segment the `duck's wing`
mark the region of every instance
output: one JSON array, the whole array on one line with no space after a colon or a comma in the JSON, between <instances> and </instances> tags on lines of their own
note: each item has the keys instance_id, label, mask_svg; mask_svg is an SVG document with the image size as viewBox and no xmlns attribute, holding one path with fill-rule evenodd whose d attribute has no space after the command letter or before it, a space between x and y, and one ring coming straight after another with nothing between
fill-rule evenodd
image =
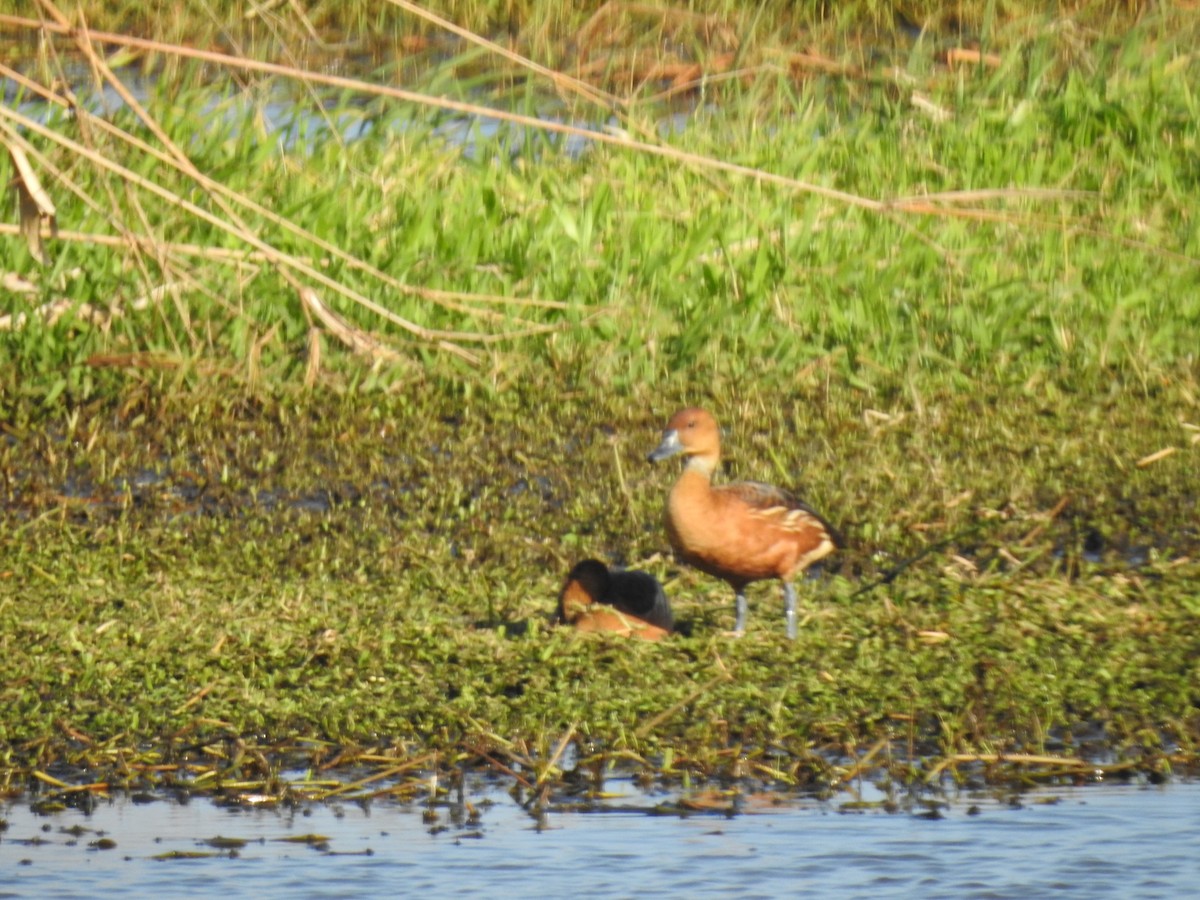
<instances>
[{"instance_id":1,"label":"duck's wing","mask_svg":"<svg viewBox=\"0 0 1200 900\"><path fill-rule=\"evenodd\" d=\"M617 609L667 631L673 630L673 615L667 598L660 582L649 573L638 571L611 572L609 591L604 599Z\"/></svg>"},{"instance_id":2,"label":"duck's wing","mask_svg":"<svg viewBox=\"0 0 1200 900\"><path fill-rule=\"evenodd\" d=\"M824 531L837 548L844 547L844 539L838 530L814 509L798 497L775 486L760 482L742 481L714 487L714 492L733 498L750 507L756 515L776 521L782 527L788 530L807 530L818 529Z\"/></svg>"}]
</instances>

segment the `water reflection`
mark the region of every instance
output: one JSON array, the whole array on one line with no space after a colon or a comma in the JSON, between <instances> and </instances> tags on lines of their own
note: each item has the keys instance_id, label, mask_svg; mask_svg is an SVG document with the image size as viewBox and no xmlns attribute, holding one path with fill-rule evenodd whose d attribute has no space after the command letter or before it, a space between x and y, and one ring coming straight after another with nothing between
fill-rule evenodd
<instances>
[{"instance_id":1,"label":"water reflection","mask_svg":"<svg viewBox=\"0 0 1200 900\"><path fill-rule=\"evenodd\" d=\"M498 145L510 157L551 149L577 159L592 147L591 133L621 130L620 118L600 112L583 120L568 114L568 103L553 93L532 94L518 85L508 91L472 90L469 82L457 83L452 79L448 97L486 109L522 113L534 119L579 129L580 133L557 133L480 114L433 112L393 100L382 100L322 85L306 85L279 76L245 89L233 77L221 76L181 94L179 85L160 82L158 75L134 64L116 68L114 74L133 98L162 115L162 102L175 103L184 95L203 120L225 122L232 138L248 127L269 137L282 153L309 152L330 138L348 144L378 132L400 136L425 128L471 160L495 152ZM68 59L64 64L64 79L71 84L73 101L96 116L111 118L126 107L121 94L107 83L98 82L83 61ZM57 114L73 115L31 94L11 79L0 77L0 94L24 116L39 122L48 122ZM659 136L665 138L683 131L697 109L698 98L687 96L654 107ZM438 79L437 57L425 73L406 73L418 79L418 84L405 89L440 97L444 92L422 91L420 83ZM369 82L383 71L356 67L350 73Z\"/></svg>"},{"instance_id":2,"label":"water reflection","mask_svg":"<svg viewBox=\"0 0 1200 900\"><path fill-rule=\"evenodd\" d=\"M600 815L551 813L540 826L504 793L494 792L472 804L478 815L452 818L411 804L313 805L298 809L229 809L208 802L136 804L125 799L101 804L89 815L70 809L42 817L31 814L27 801L0 807L9 827L0 836L0 897L83 897L112 892L174 896L255 895L318 897L419 892L430 897L478 892L546 896L583 892L590 896L777 896L1023 898L1052 894L1069 898L1189 896L1200 866L1194 851L1200 831L1200 785L1176 783L1163 788L1101 786L1025 794L1016 805L991 798L965 798L952 802L941 817L875 812L848 814L815 802L755 807L735 817L697 815L679 818L624 811ZM101 850L102 838L116 846Z\"/></svg>"}]
</instances>

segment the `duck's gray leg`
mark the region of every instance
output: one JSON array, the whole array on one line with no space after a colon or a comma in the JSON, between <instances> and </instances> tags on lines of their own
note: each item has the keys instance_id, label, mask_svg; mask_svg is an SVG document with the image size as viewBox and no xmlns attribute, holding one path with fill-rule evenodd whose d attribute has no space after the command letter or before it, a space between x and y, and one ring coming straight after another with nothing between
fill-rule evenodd
<instances>
[{"instance_id":1,"label":"duck's gray leg","mask_svg":"<svg viewBox=\"0 0 1200 900\"><path fill-rule=\"evenodd\" d=\"M786 631L787 637L794 640L796 636L796 621L797 617L796 608L796 601L794 587L790 582L784 582L784 608Z\"/></svg>"},{"instance_id":2,"label":"duck's gray leg","mask_svg":"<svg viewBox=\"0 0 1200 900\"><path fill-rule=\"evenodd\" d=\"M747 603L743 588L737 590L735 604L736 612L734 632L739 635L744 634L747 614Z\"/></svg>"}]
</instances>

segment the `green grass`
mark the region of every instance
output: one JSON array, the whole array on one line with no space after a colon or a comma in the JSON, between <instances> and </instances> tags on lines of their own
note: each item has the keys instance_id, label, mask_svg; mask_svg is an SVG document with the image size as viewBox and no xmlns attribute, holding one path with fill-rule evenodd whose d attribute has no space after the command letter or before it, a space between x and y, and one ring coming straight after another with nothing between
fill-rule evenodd
<instances>
[{"instance_id":1,"label":"green grass","mask_svg":"<svg viewBox=\"0 0 1200 900\"><path fill-rule=\"evenodd\" d=\"M566 303L552 309L462 301L452 309L396 289L337 260L317 265L328 276L426 328L495 334L549 325L562 331L472 348L483 380L416 347L398 349L424 368L502 388L541 368L618 387L669 380L682 371L703 384L765 373L776 379L829 355L842 376L870 382L879 371L1019 382L1039 374L1109 369L1146 379L1191 357L1200 308L1196 290L1200 238L1194 213L1198 109L1191 88L1198 64L1162 22L1152 21L1117 44L1095 44L1084 65L1065 66L1059 32L1015 43L998 71L948 73L917 46L894 57L918 82L912 90L895 81L827 76L800 83L766 74L745 89L726 89L670 140L673 148L881 201L933 193L1009 189L1010 197L957 204L935 215L865 210L810 194L619 147L594 146L580 159L564 156L535 134L475 137L469 159L443 138L444 114L380 99L365 113L376 122L375 136L347 145L316 133L311 157L281 156L251 100L225 103L229 122L194 112L208 95L167 88L150 109L169 134L209 176L412 287ZM161 259L97 245L56 244L53 269L43 273L10 241L2 263L40 284L44 299L127 304L166 284L182 284L183 294L118 318L107 333L61 325L8 335L2 348L24 382L58 369L74 396L89 388L76 366L90 353L158 352L260 363L273 380L291 381L303 370L308 326L293 288L262 262L236 265L180 254ZM105 173L83 187L98 204L91 212L69 193L55 191L61 225L85 232L113 233L111 224L204 248L245 248L243 240L141 190L138 209L109 199L126 191L121 178ZM142 153L98 135L98 151L228 221L203 189ZM276 249L317 262L330 254L252 212L243 212L252 231ZM353 309L318 285L327 301L368 331L402 338L375 315ZM914 89L951 117L941 122L910 101ZM639 107L628 124L653 129L654 109ZM66 168L76 154L33 141ZM543 106L531 90L510 100L521 110ZM1070 198L1038 197L1038 189L1077 192ZM69 121L56 121L54 130L79 139ZM141 128L126 114L117 121L135 132Z\"/></svg>"},{"instance_id":2,"label":"green grass","mask_svg":"<svg viewBox=\"0 0 1200 900\"><path fill-rule=\"evenodd\" d=\"M476 135L469 154L445 136L447 113L377 97L363 109L344 98L329 114L372 118L374 132L349 145L315 134L308 154L281 154L254 106L228 102L229 120L200 107L212 94L163 81L150 113L203 173L347 254L343 257L244 205L245 232L423 328L449 332L453 346L418 337L319 284L323 302L400 354L399 362L363 360L305 317L295 286L318 284L291 265L215 255L246 241L36 133L27 139L96 204L91 208L39 165L64 230L155 235L161 246L137 252L91 240L51 242L53 264L40 268L16 238L0 242L0 270L26 277L38 291L5 312L63 299L115 311L104 328L71 316L0 332L0 517L0 747L11 779L33 767L225 737L263 748L302 738L471 759L480 746L546 758L565 733L587 746L652 760L659 769L730 774L743 754L789 781L837 780L840 751L890 740L905 778L966 752L1095 753L1082 736L1098 725L1105 751L1154 773L1196 764L1197 460L1200 314L1195 26L1151 12L1115 38L1087 30L1089 18L995 23L999 68L946 70L933 39L830 54L865 68L799 80L760 66L752 80L716 86L668 144L675 150L882 201L956 191L980 193L935 209L871 208L685 159L599 143L575 157L541 134ZM848 533L850 544L822 579L802 586L807 615L794 645L783 641L776 587L753 590L750 637L729 642L730 591L670 561L659 515L673 473L643 464L667 415L685 402L709 405L728 430L726 472L795 487ZM662 577L693 634L658 647L576 640L544 624L569 563L590 554L645 565ZM208 186L65 116L49 126L229 223ZM522 112L547 108L547 92L470 57L424 73L424 83L480 101L453 76L471 68L490 100ZM654 128L660 107L635 104L624 126ZM333 506L296 504L329 490ZM452 298L405 293L387 279ZM116 124L150 140L124 112Z\"/></svg>"}]
</instances>

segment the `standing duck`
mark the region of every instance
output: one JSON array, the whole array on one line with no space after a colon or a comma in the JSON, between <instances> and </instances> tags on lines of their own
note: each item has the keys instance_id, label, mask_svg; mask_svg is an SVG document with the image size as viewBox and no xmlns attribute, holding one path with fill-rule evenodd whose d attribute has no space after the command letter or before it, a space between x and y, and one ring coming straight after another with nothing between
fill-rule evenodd
<instances>
[{"instance_id":1,"label":"standing duck","mask_svg":"<svg viewBox=\"0 0 1200 900\"><path fill-rule=\"evenodd\" d=\"M756 482L739 482L713 487L712 476L720 460L720 437L716 419L704 409L692 407L678 411L667 423L660 445L648 456L652 463L681 453L686 456L685 468L669 494L665 523L671 544L684 561L730 584L736 594L735 635L744 634L747 608L745 588L750 582L775 577L783 581L787 637L796 637L795 593L791 580L796 574L843 544L839 533L809 506L776 487Z\"/></svg>"},{"instance_id":2,"label":"standing duck","mask_svg":"<svg viewBox=\"0 0 1200 900\"><path fill-rule=\"evenodd\" d=\"M588 559L576 564L568 575L559 595L557 621L573 625L580 632L606 632L656 641L666 637L674 627L673 615L661 585L653 576L641 571L611 571L600 560Z\"/></svg>"}]
</instances>

